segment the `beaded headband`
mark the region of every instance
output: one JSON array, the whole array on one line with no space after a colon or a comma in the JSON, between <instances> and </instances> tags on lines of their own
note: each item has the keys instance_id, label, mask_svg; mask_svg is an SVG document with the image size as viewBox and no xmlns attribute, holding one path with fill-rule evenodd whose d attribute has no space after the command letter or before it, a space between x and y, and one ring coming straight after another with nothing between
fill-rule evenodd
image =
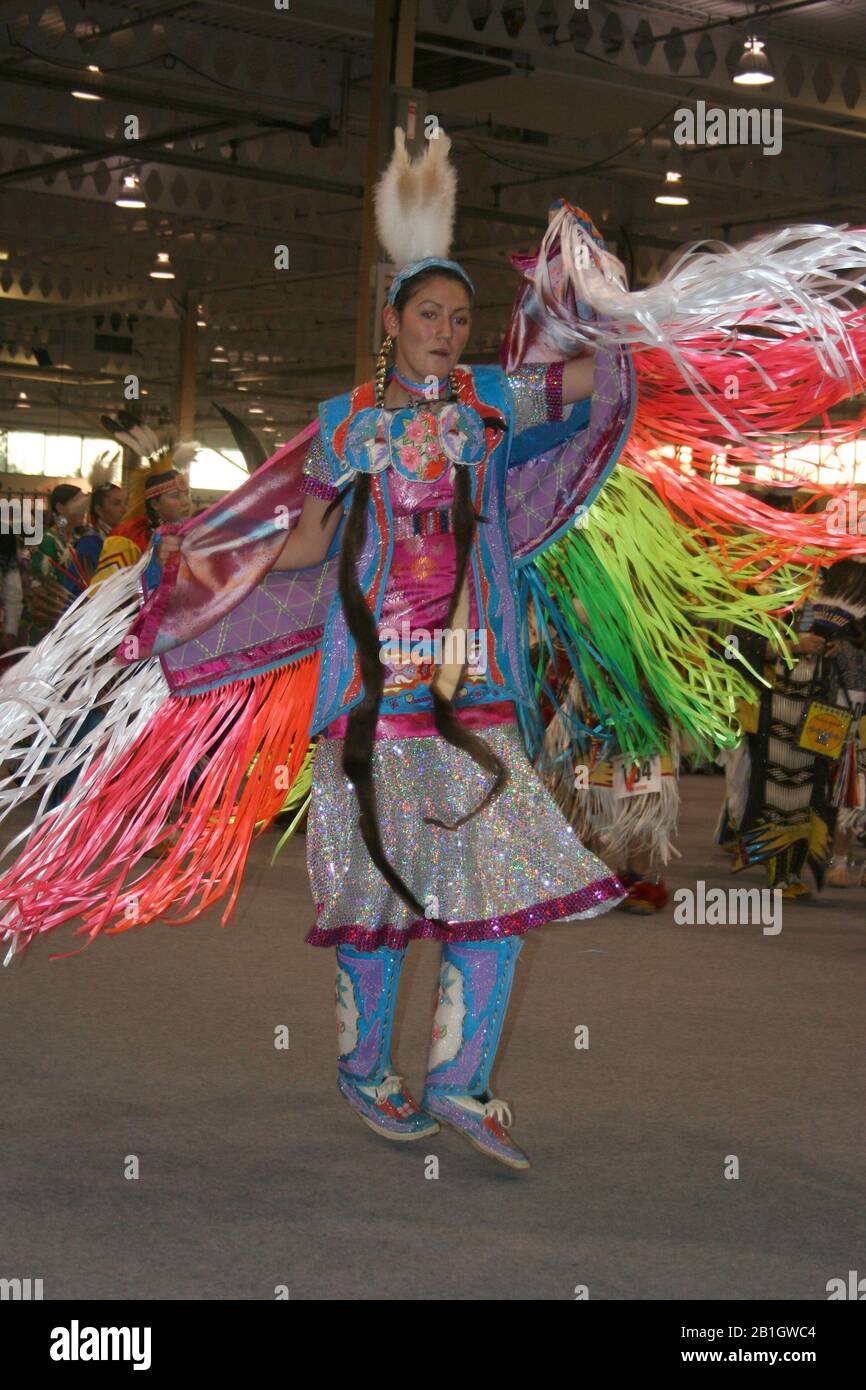
<instances>
[{"instance_id":1,"label":"beaded headband","mask_svg":"<svg viewBox=\"0 0 866 1390\"><path fill-rule=\"evenodd\" d=\"M145 486L145 497L150 500L167 492L176 489L182 480L180 474L175 470L167 470L166 472L158 474L146 481Z\"/></svg>"},{"instance_id":2,"label":"beaded headband","mask_svg":"<svg viewBox=\"0 0 866 1390\"><path fill-rule=\"evenodd\" d=\"M433 256L429 256L420 260L411 262L403 266L396 274L388 290L387 299L388 303L393 306L402 285L409 279L424 270L433 267L450 270L458 274L466 284L470 292L474 297L475 291L474 284L464 269L456 262L446 259Z\"/></svg>"}]
</instances>

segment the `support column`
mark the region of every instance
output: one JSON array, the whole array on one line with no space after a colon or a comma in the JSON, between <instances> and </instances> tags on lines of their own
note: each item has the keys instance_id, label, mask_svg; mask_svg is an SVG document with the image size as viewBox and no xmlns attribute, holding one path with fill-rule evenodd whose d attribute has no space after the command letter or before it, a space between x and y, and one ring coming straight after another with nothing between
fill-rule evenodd
<instances>
[{"instance_id":1,"label":"support column","mask_svg":"<svg viewBox=\"0 0 866 1390\"><path fill-rule=\"evenodd\" d=\"M359 382L372 377L375 364L370 348L370 317L374 304L371 275L379 255L375 226L373 191L391 147L392 134L389 128L392 85L412 87L417 10L417 0L375 0L373 54L361 241L357 291L358 312L356 329L355 380Z\"/></svg>"},{"instance_id":2,"label":"support column","mask_svg":"<svg viewBox=\"0 0 866 1390\"><path fill-rule=\"evenodd\" d=\"M128 447L122 445L121 452L121 486L128 495L132 475L139 462L138 456L133 453Z\"/></svg>"},{"instance_id":3,"label":"support column","mask_svg":"<svg viewBox=\"0 0 866 1390\"><path fill-rule=\"evenodd\" d=\"M409 88L413 87L414 65L414 52L417 24L417 0L400 0L398 7L398 20L395 41L393 84L397 87Z\"/></svg>"},{"instance_id":4,"label":"support column","mask_svg":"<svg viewBox=\"0 0 866 1390\"><path fill-rule=\"evenodd\" d=\"M184 297L180 327L179 360L179 380L176 416L176 441L190 442L195 436L196 408L197 335L197 303L193 295L187 293Z\"/></svg>"}]
</instances>

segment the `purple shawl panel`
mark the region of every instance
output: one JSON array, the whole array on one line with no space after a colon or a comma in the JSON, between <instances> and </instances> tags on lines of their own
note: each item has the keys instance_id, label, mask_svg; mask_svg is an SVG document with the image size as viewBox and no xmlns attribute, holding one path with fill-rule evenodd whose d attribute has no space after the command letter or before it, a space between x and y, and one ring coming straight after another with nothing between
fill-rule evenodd
<instances>
[{"instance_id":1,"label":"purple shawl panel","mask_svg":"<svg viewBox=\"0 0 866 1390\"><path fill-rule=\"evenodd\" d=\"M301 511L305 494L302 489L304 457L319 424L315 420L267 461L239 487L197 517L160 528L162 533L182 535L183 548L165 564L158 587L146 598L115 659L128 664L129 638L137 638L138 660L165 653L217 628L251 597L269 573ZM286 573L293 619L298 617L300 626L311 628L320 623L327 605L320 609L321 565L308 570ZM265 630L253 622L252 626L261 637Z\"/></svg>"},{"instance_id":2,"label":"purple shawl panel","mask_svg":"<svg viewBox=\"0 0 866 1390\"><path fill-rule=\"evenodd\" d=\"M620 453L632 421L636 399L636 385L633 365L627 349L601 344L596 353L590 419L587 428L568 438L562 444L509 472L506 503L508 529L514 560L520 568L546 547L573 521L579 507L590 504ZM565 353L555 339L555 329L538 300L532 283L538 257L536 253L511 255L511 262L523 278L515 298L512 316L501 345L500 360L506 372L531 363L563 360ZM548 261L552 287L562 298L567 318L573 323L595 314L576 300L571 286L563 293L558 241Z\"/></svg>"},{"instance_id":3,"label":"purple shawl panel","mask_svg":"<svg viewBox=\"0 0 866 1390\"><path fill-rule=\"evenodd\" d=\"M631 424L636 394L633 366L626 348L601 346L596 354L589 425L555 448L508 472L506 492L506 516L512 553L518 567L527 564L574 521L579 507L589 505L618 457ZM520 365L525 365L531 360L555 360L555 354L541 354L536 347Z\"/></svg>"}]
</instances>

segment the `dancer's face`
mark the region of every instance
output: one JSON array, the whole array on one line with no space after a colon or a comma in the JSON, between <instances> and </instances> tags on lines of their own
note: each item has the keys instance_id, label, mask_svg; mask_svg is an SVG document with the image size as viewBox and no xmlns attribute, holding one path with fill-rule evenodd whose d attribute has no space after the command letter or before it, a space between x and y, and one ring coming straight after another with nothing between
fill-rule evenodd
<instances>
[{"instance_id":1,"label":"dancer's face","mask_svg":"<svg viewBox=\"0 0 866 1390\"><path fill-rule=\"evenodd\" d=\"M384 315L385 329L395 341L395 365L403 375L416 382L424 382L428 376L444 377L460 360L471 330L471 310L468 290L458 282L446 277L434 277L424 283L399 314L392 306L386 306Z\"/></svg>"},{"instance_id":2,"label":"dancer's face","mask_svg":"<svg viewBox=\"0 0 866 1390\"><path fill-rule=\"evenodd\" d=\"M104 523L111 528L117 526L122 519L126 505L125 493L120 489L112 489L105 497L99 506L99 514Z\"/></svg>"},{"instance_id":3,"label":"dancer's face","mask_svg":"<svg viewBox=\"0 0 866 1390\"><path fill-rule=\"evenodd\" d=\"M89 500L87 494L81 493L66 503L59 503L56 507L56 513L65 520L70 528L80 527L84 521Z\"/></svg>"},{"instance_id":4,"label":"dancer's face","mask_svg":"<svg viewBox=\"0 0 866 1390\"><path fill-rule=\"evenodd\" d=\"M158 496L154 501L155 509L163 523L172 523L182 521L188 518L191 513L191 495L185 480L180 479L175 487Z\"/></svg>"}]
</instances>

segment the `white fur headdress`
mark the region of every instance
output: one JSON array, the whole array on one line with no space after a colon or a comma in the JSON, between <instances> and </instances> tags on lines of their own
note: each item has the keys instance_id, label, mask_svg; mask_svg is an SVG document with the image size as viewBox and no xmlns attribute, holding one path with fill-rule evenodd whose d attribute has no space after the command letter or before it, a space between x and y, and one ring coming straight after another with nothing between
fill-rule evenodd
<instances>
[{"instance_id":1,"label":"white fur headdress","mask_svg":"<svg viewBox=\"0 0 866 1390\"><path fill-rule=\"evenodd\" d=\"M474 285L463 267L448 258L454 227L456 196L456 172L448 159L451 141L438 125L422 156L411 161L406 151L404 131L398 127L395 131L395 150L389 165L376 187L374 196L378 234L384 248L398 268L388 291L388 302L393 305L403 283L424 269L436 267L456 272L474 295Z\"/></svg>"},{"instance_id":2,"label":"white fur headdress","mask_svg":"<svg viewBox=\"0 0 866 1390\"><path fill-rule=\"evenodd\" d=\"M455 170L448 157L452 141L438 125L434 136L427 141L424 153L417 159L409 160L403 128L395 128L395 148L391 161L374 190L377 231L382 245L398 268L428 257L447 258L453 237L457 182Z\"/></svg>"}]
</instances>

